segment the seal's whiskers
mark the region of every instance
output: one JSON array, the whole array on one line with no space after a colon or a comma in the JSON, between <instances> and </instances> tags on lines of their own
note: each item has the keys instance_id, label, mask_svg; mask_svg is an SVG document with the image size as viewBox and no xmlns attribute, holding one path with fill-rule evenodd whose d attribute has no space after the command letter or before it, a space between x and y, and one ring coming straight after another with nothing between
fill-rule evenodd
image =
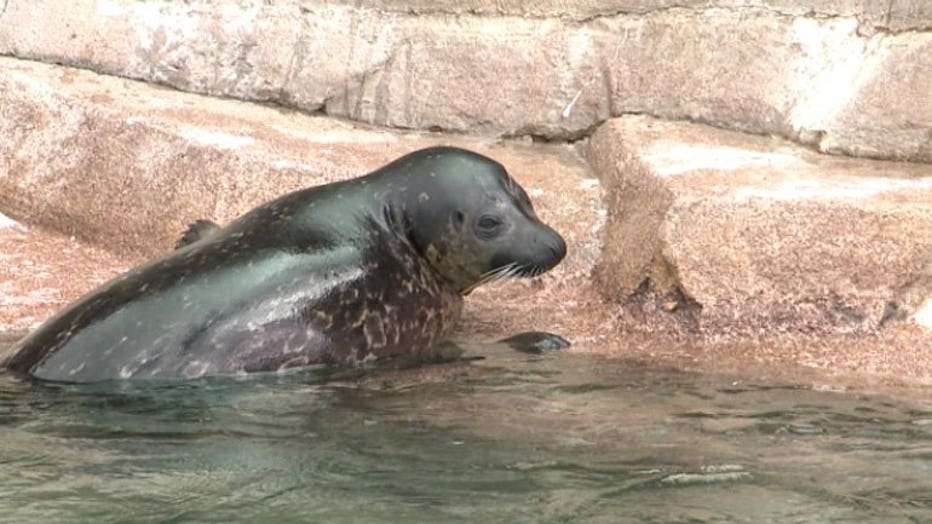
<instances>
[{"instance_id":1,"label":"seal's whiskers","mask_svg":"<svg viewBox=\"0 0 932 524\"><path fill-rule=\"evenodd\" d=\"M525 277L532 278L538 276L547 270L543 267L532 264L519 264L513 261L512 263L493 269L481 275L477 281L466 289L465 292L469 293L479 286L506 279L517 277Z\"/></svg>"},{"instance_id":2,"label":"seal's whiskers","mask_svg":"<svg viewBox=\"0 0 932 524\"><path fill-rule=\"evenodd\" d=\"M508 278L509 274L517 268L520 267L515 261L511 263L488 271L480 276L479 279L465 290L466 293L473 291L475 288L488 283L506 278Z\"/></svg>"}]
</instances>

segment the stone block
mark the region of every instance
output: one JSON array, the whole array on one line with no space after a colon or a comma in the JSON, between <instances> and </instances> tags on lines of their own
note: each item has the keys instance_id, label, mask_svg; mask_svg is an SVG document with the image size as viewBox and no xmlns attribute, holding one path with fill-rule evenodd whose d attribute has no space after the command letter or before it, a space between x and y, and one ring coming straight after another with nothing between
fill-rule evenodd
<instances>
[{"instance_id":1,"label":"stone block","mask_svg":"<svg viewBox=\"0 0 932 524\"><path fill-rule=\"evenodd\" d=\"M533 135L552 140L578 139L608 117L632 113L699 121L730 129L779 135L835 153L925 162L932 162L932 97L928 96L931 16L922 1L889 4L878 0L843 0L815 5L778 0L753 4L730 0L695 2L593 0L581 3L467 2L374 1L361 3L310 1L263 2L103 0L99 1L7 0L0 17L0 53L74 65L196 92L260 101L396 128L437 129L503 136Z\"/></svg>"},{"instance_id":2,"label":"stone block","mask_svg":"<svg viewBox=\"0 0 932 524\"><path fill-rule=\"evenodd\" d=\"M716 7L736 9L747 8L764 8L776 13L792 16L813 15L827 17L855 17L869 28L896 31L927 29L932 25L932 4L924 0L581 0L574 1L560 0L362 0L338 0L340 4L368 7L389 11L413 14L438 14L500 16L517 16L529 18L563 18L583 22L597 18L621 14L642 15L674 8L702 9Z\"/></svg>"},{"instance_id":3,"label":"stone block","mask_svg":"<svg viewBox=\"0 0 932 524\"><path fill-rule=\"evenodd\" d=\"M932 294L932 166L824 156L777 139L745 135L689 123L673 123L642 117L627 117L609 121L592 136L588 156L606 188L609 214L605 231L604 254L595 274L606 297L621 301L642 300L644 294L656 294L662 307L687 313L688 327L704 332L828 331L868 332L891 320L904 318Z\"/></svg>"}]
</instances>

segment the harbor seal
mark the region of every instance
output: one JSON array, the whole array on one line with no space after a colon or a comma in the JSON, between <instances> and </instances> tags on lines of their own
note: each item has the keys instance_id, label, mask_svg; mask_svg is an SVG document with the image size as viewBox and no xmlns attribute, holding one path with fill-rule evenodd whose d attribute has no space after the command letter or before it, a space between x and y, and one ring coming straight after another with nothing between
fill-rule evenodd
<instances>
[{"instance_id":1,"label":"harbor seal","mask_svg":"<svg viewBox=\"0 0 932 524\"><path fill-rule=\"evenodd\" d=\"M437 354L461 313L462 297L479 285L501 278L535 276L555 267L565 256L566 246L560 235L537 218L528 196L498 162L473 152L451 147L435 147L410 153L365 176L294 192L255 208L224 227L200 220L181 239L177 250L132 270L94 290L52 317L18 344L5 364L11 370L50 381L90 382L114 379L172 378L271 371L308 365L348 366L400 356L430 359Z\"/></svg>"}]
</instances>

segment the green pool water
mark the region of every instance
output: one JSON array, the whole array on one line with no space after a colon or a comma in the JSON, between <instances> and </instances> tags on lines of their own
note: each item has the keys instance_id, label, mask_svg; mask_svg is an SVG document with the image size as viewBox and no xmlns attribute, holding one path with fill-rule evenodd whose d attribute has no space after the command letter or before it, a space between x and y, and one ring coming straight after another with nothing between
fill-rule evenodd
<instances>
[{"instance_id":1,"label":"green pool water","mask_svg":"<svg viewBox=\"0 0 932 524\"><path fill-rule=\"evenodd\" d=\"M927 401L814 391L788 384L749 382L728 377L659 370L564 353L533 357L491 345L475 345L468 352L486 359L414 370L380 370L322 383L314 372L177 382L80 386L37 384L0 372L0 522L565 522L569 523L714 522L932 522L932 408Z\"/></svg>"}]
</instances>

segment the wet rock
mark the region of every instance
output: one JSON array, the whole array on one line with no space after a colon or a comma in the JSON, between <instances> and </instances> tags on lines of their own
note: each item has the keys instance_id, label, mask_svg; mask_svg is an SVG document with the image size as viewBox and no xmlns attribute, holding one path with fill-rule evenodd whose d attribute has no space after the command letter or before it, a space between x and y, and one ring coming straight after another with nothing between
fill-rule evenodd
<instances>
[{"instance_id":1,"label":"wet rock","mask_svg":"<svg viewBox=\"0 0 932 524\"><path fill-rule=\"evenodd\" d=\"M604 254L596 273L604 296L643 306L661 304L652 311L660 315L669 310L661 306L672 297L689 307L678 323L693 332L755 334L765 332L862 332L876 329L891 316L904 317L932 293L932 166L823 156L776 139L745 135L694 124L665 122L644 117L625 117L608 122L591 137L589 157L606 188L610 213L605 231ZM891 303L899 313L890 315ZM682 314L680 307L669 315Z\"/></svg>"},{"instance_id":2,"label":"wet rock","mask_svg":"<svg viewBox=\"0 0 932 524\"><path fill-rule=\"evenodd\" d=\"M610 116L636 112L669 118L698 120L740 130L778 134L837 153L932 162L929 125L932 120L932 101L922 88L932 82L929 6L919 0L893 3L870 0L804 4L782 0L763 2L724 1L590 1L577 4L473 1L465 3L380 0L364 4L305 1L216 3L121 0L71 2L67 8L52 0L7 0L0 18L0 53L78 65L109 73L162 83L190 91L264 101L390 127L449 130L501 135L532 135L550 139L576 139Z\"/></svg>"}]
</instances>

